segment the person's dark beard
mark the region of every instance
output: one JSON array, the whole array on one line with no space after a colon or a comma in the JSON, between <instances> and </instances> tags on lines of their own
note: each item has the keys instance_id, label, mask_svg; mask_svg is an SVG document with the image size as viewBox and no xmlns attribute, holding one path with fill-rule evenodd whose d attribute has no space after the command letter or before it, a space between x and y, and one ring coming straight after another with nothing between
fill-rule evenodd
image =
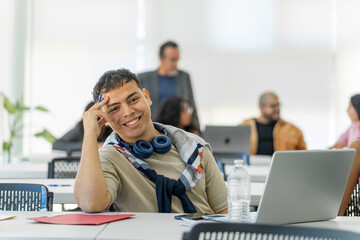
<instances>
[{"instance_id":1,"label":"person's dark beard","mask_svg":"<svg viewBox=\"0 0 360 240\"><path fill-rule=\"evenodd\" d=\"M275 123L278 121L278 118L275 118L275 120L272 116L272 114L265 114L263 115L266 120L267 120L268 124Z\"/></svg>"}]
</instances>

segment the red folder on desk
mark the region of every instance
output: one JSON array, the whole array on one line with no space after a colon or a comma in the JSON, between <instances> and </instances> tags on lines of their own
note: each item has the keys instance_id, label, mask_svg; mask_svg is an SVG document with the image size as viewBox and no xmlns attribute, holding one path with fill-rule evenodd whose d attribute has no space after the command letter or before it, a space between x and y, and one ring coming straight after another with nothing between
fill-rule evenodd
<instances>
[{"instance_id":1,"label":"red folder on desk","mask_svg":"<svg viewBox=\"0 0 360 240\"><path fill-rule=\"evenodd\" d=\"M42 217L32 218L28 218L28 219L44 223L56 224L73 225L98 225L110 222L128 218L134 216L134 214L118 214L114 215L96 214L65 214L63 215L59 215L51 217L44 216Z\"/></svg>"}]
</instances>

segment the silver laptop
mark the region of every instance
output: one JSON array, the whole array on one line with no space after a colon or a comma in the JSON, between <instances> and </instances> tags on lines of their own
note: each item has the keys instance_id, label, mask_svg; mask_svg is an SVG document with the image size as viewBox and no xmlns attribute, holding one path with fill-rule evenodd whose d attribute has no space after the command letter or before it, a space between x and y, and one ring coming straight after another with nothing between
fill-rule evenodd
<instances>
[{"instance_id":1,"label":"silver laptop","mask_svg":"<svg viewBox=\"0 0 360 240\"><path fill-rule=\"evenodd\" d=\"M260 201L257 213L254 217L253 222L268 224L284 224L314 221L328 220L336 217L338 212L355 154L355 149L345 149L343 150L327 150L279 151L274 153L268 176L265 185L264 191ZM227 221L226 216L217 218L218 221Z\"/></svg>"},{"instance_id":2,"label":"silver laptop","mask_svg":"<svg viewBox=\"0 0 360 240\"><path fill-rule=\"evenodd\" d=\"M250 152L250 125L234 126L209 126L209 125L205 127L204 135L204 139L209 142L212 148L213 152L218 153L230 153L241 152L246 153L248 156Z\"/></svg>"}]
</instances>

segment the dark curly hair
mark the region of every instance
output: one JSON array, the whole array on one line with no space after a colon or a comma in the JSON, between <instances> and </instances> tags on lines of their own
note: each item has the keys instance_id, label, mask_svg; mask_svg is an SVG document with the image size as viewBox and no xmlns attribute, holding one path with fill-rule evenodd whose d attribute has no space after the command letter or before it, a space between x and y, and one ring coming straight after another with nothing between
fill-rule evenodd
<instances>
[{"instance_id":1,"label":"dark curly hair","mask_svg":"<svg viewBox=\"0 0 360 240\"><path fill-rule=\"evenodd\" d=\"M360 94L355 94L357 95L353 95L350 100L358 115L359 120L360 118Z\"/></svg>"},{"instance_id":2,"label":"dark curly hair","mask_svg":"<svg viewBox=\"0 0 360 240\"><path fill-rule=\"evenodd\" d=\"M171 97L166 100L161 106L158 112L157 117L154 121L164 124L171 125L176 127L180 127L180 115L182 111L182 103L187 103L191 104L185 99L180 97ZM198 135L199 131L195 126L193 119L191 123L188 127L187 125L184 130L190 132L197 133Z\"/></svg>"},{"instance_id":3,"label":"dark curly hair","mask_svg":"<svg viewBox=\"0 0 360 240\"><path fill-rule=\"evenodd\" d=\"M122 86L126 83L133 81L135 82L140 89L142 89L142 87L139 79L138 76L127 69L122 68L120 69L114 70L110 70L104 73L100 78L94 87L92 95L93 95L94 102L97 102L99 98L101 92L107 92L116 88Z\"/></svg>"}]
</instances>

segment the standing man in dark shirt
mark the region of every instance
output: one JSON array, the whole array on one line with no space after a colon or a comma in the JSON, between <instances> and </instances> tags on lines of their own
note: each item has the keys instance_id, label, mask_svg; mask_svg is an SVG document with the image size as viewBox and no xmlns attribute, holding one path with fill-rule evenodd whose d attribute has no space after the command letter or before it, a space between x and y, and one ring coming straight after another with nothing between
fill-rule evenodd
<instances>
[{"instance_id":1,"label":"standing man in dark shirt","mask_svg":"<svg viewBox=\"0 0 360 240\"><path fill-rule=\"evenodd\" d=\"M251 154L268 155L272 155L274 151L283 150L306 150L306 144L301 130L294 125L280 118L280 105L278 96L272 92L265 92L260 97L259 102L259 106L261 114L259 118L252 118L244 121L242 124L246 124L251 126Z\"/></svg>"},{"instance_id":2,"label":"standing man in dark shirt","mask_svg":"<svg viewBox=\"0 0 360 240\"><path fill-rule=\"evenodd\" d=\"M151 111L152 119L155 119L161 104L170 97L175 96L180 96L188 100L194 111L193 115L195 126L199 130L199 122L194 99L192 89L190 77L188 73L177 69L177 65L179 58L179 50L178 46L175 42L169 41L163 44L160 48L159 54L160 60L160 65L157 70L138 74L140 80L143 87L149 91L151 95L152 105Z\"/></svg>"}]
</instances>

